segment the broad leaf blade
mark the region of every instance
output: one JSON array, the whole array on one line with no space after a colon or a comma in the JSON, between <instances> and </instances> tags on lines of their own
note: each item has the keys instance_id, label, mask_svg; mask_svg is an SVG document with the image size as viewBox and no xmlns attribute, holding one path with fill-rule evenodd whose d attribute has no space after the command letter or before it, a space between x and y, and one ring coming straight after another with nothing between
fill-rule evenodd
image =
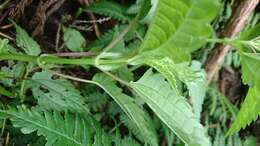
<instances>
[{"instance_id":1,"label":"broad leaf blade","mask_svg":"<svg viewBox=\"0 0 260 146\"><path fill-rule=\"evenodd\" d=\"M46 72L38 72L33 75L32 80L28 82L27 88L32 88L33 96L38 100L38 104L42 107L46 109L53 109L59 111L70 111L78 113L88 113L89 111L85 104L85 99L81 95L79 91L73 87L73 85L68 81L64 79L55 79L57 80L52 79L52 75L50 73Z\"/></svg>"},{"instance_id":2,"label":"broad leaf blade","mask_svg":"<svg viewBox=\"0 0 260 146\"><path fill-rule=\"evenodd\" d=\"M217 13L218 7L218 1L206 0L160 0L158 5L154 19L150 26L140 50L142 52L154 50L152 53L157 55L168 56L172 58L176 61L180 62L189 60L189 53L196 50L206 43L205 39L212 35L212 29L209 23L213 20Z\"/></svg>"},{"instance_id":3,"label":"broad leaf blade","mask_svg":"<svg viewBox=\"0 0 260 146\"><path fill-rule=\"evenodd\" d=\"M248 125L253 121L257 119L257 118L260 114L260 90L256 88L250 88L246 97L245 101L244 101L240 110L235 121L232 125L227 134L228 135L229 135L233 134L237 132L241 129L246 127Z\"/></svg>"},{"instance_id":4,"label":"broad leaf blade","mask_svg":"<svg viewBox=\"0 0 260 146\"><path fill-rule=\"evenodd\" d=\"M260 89L260 53L242 53L241 56L242 75L243 82L246 84L247 84L252 87L256 87L259 91Z\"/></svg>"},{"instance_id":5,"label":"broad leaf blade","mask_svg":"<svg viewBox=\"0 0 260 146\"><path fill-rule=\"evenodd\" d=\"M202 106L204 99L206 91L205 79L205 74L201 69L200 63L198 62L193 61L192 65L190 68L187 63L177 64L173 63L175 62L169 58L165 58L161 59L157 58L150 58L152 59L148 59L144 62L159 71L169 82L172 87L173 90L179 95L180 95L179 91L177 90L178 88L176 83L176 79L178 79L185 83L188 88L189 92L189 94L191 97L191 102L193 106L193 110L199 121L200 117L200 113L202 109Z\"/></svg>"},{"instance_id":6,"label":"broad leaf blade","mask_svg":"<svg viewBox=\"0 0 260 146\"><path fill-rule=\"evenodd\" d=\"M112 97L115 101L122 109L126 114L135 124L135 125L141 130L139 131L142 136L144 141L156 146L158 142L157 143L157 138L155 130L153 126L150 122L151 120L147 114L134 102L133 98L132 98L127 95L122 93L122 89L116 86L116 85L112 78L109 77L103 74L96 74L93 79L94 83L95 82Z\"/></svg>"},{"instance_id":7,"label":"broad leaf blade","mask_svg":"<svg viewBox=\"0 0 260 146\"><path fill-rule=\"evenodd\" d=\"M38 43L31 38L24 29L23 30L20 26L16 25L16 38L17 46L23 49L26 54L30 55L34 55L36 56L40 54L41 52L40 45L39 47Z\"/></svg>"},{"instance_id":8,"label":"broad leaf blade","mask_svg":"<svg viewBox=\"0 0 260 146\"><path fill-rule=\"evenodd\" d=\"M82 47L84 46L86 42L84 37L82 36L80 32L74 29L70 28L64 28L64 33L63 38L66 45L70 51L76 52L83 51Z\"/></svg>"},{"instance_id":9,"label":"broad leaf blade","mask_svg":"<svg viewBox=\"0 0 260 146\"><path fill-rule=\"evenodd\" d=\"M183 141L190 146L210 146L211 144L209 140L206 136L204 130L202 126L197 120L192 112L191 108L187 102L184 97L179 96L174 90L172 90L170 86L160 74L154 74L150 71L146 72L140 80L136 82L132 82L131 85L132 87L139 95L149 106L155 113L174 133Z\"/></svg>"}]
</instances>

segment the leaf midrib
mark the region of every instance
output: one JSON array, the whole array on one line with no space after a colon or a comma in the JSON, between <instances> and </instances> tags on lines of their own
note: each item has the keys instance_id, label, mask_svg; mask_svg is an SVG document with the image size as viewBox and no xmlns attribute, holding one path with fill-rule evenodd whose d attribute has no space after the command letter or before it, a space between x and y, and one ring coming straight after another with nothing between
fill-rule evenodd
<instances>
[{"instance_id":1,"label":"leaf midrib","mask_svg":"<svg viewBox=\"0 0 260 146\"><path fill-rule=\"evenodd\" d=\"M8 114L12 116L13 117L17 117L15 118L20 119L26 122L36 126L38 127L46 130L56 134L57 135L61 136L59 137L64 137L64 138L69 140L70 141L71 141L76 144L83 146L85 145L83 144L82 143L77 141L76 139L72 138L67 135L64 135L64 134L60 132L55 130L56 129L52 129L44 125L41 125L41 124L31 120L28 119L30 118L26 118L24 119L23 117L16 114L11 113L7 112L3 112L2 110L0 112L2 112L5 114ZM11 118L12 121L17 121L13 118ZM48 134L45 135L48 137ZM36 130L39 131L39 129ZM25 126L28 127L30 126ZM45 132L40 132L43 133Z\"/></svg>"}]
</instances>

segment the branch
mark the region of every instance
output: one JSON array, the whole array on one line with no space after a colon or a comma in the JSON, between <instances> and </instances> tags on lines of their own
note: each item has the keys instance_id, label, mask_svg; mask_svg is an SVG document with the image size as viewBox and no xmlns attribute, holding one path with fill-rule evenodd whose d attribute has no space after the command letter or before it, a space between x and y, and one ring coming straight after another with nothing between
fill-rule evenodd
<instances>
[{"instance_id":1,"label":"branch","mask_svg":"<svg viewBox=\"0 0 260 146\"><path fill-rule=\"evenodd\" d=\"M221 37L226 37L231 38L236 36L244 27L249 17L253 12L255 8L259 2L259 0L239 0L241 1L237 2L234 8L233 13L227 24L221 32ZM207 79L207 84L211 84L210 83L214 76L218 71L219 70L222 63L229 51L231 47L232 46L226 45L221 45L214 49L216 50L216 51L210 59L206 65L207 76L208 80Z\"/></svg>"}]
</instances>

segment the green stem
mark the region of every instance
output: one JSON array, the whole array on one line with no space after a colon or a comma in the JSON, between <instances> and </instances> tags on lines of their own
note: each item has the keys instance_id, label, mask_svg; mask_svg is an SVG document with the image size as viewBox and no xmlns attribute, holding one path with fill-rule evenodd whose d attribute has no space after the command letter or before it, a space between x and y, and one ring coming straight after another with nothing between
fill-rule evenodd
<instances>
[{"instance_id":1,"label":"green stem","mask_svg":"<svg viewBox=\"0 0 260 146\"><path fill-rule=\"evenodd\" d=\"M13 60L27 62L32 62L36 63L37 61L37 56L22 55L20 54L0 54L0 60Z\"/></svg>"},{"instance_id":2,"label":"green stem","mask_svg":"<svg viewBox=\"0 0 260 146\"><path fill-rule=\"evenodd\" d=\"M213 38L205 40L208 42L217 43L221 43L225 44L232 45L232 41L234 40L226 38L222 39L216 38Z\"/></svg>"},{"instance_id":3,"label":"green stem","mask_svg":"<svg viewBox=\"0 0 260 146\"><path fill-rule=\"evenodd\" d=\"M79 65L94 65L95 61L95 58L81 58L77 59L71 58L65 58L53 56L39 56L41 57L28 55L18 54L0 54L0 60L13 60L26 62L30 62L37 63L37 61L39 58L42 63L51 64L62 64ZM104 65L113 64L117 64L126 63L128 59L124 58L120 58L120 59L111 60L101 59L99 62L99 64Z\"/></svg>"}]
</instances>

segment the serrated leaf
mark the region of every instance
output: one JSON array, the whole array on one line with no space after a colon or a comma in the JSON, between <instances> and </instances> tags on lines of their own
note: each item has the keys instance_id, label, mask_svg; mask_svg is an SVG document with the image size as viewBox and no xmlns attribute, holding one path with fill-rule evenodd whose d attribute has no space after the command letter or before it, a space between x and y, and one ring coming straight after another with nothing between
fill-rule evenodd
<instances>
[{"instance_id":1,"label":"serrated leaf","mask_svg":"<svg viewBox=\"0 0 260 146\"><path fill-rule=\"evenodd\" d=\"M156 133L154 127L150 124L150 120L151 120L147 114L134 102L133 98L132 98L127 95L123 93L121 88L117 87L113 79L103 74L96 74L93 79L94 83L95 82L112 97L125 113L135 124L140 130L139 132L143 139L142 140L149 143L154 146L157 146L158 144Z\"/></svg>"},{"instance_id":2,"label":"serrated leaf","mask_svg":"<svg viewBox=\"0 0 260 146\"><path fill-rule=\"evenodd\" d=\"M243 53L242 52L241 57L242 75L243 83L247 84L252 87L256 87L259 91L260 89L260 57L260 53Z\"/></svg>"},{"instance_id":3,"label":"serrated leaf","mask_svg":"<svg viewBox=\"0 0 260 146\"><path fill-rule=\"evenodd\" d=\"M64 79L55 79L57 80L52 79L52 75L50 73L46 72L38 72L33 75L32 80L27 83L27 88L32 88L32 90L34 98L38 100L38 104L43 108L48 109L53 109L59 111L70 111L78 113L88 113L88 109L85 104L85 99L81 95L79 91L73 87L73 85L68 81Z\"/></svg>"},{"instance_id":4,"label":"serrated leaf","mask_svg":"<svg viewBox=\"0 0 260 146\"><path fill-rule=\"evenodd\" d=\"M47 143L44 145L49 146L87 146L91 145L97 142L93 141L94 136L100 135L104 135L104 136L100 137L99 141L101 142L101 145L111 145L111 143L102 143L102 141L105 137L105 134L98 124L90 117L85 117L83 118L78 115L74 115L67 113L64 114L64 117L59 113L55 111L40 111L36 109L29 110L23 106L16 108L12 108L7 110L0 110L0 118L10 118L14 127L19 127L24 134L28 134L37 131L37 135L46 137ZM97 133L93 133L93 131Z\"/></svg>"},{"instance_id":5,"label":"serrated leaf","mask_svg":"<svg viewBox=\"0 0 260 146\"><path fill-rule=\"evenodd\" d=\"M114 2L108 1L98 1L100 2L96 2L89 6L85 9L83 10L89 11L102 15L108 16L121 21L127 21L131 19L127 16L126 17L126 12L127 8Z\"/></svg>"},{"instance_id":6,"label":"serrated leaf","mask_svg":"<svg viewBox=\"0 0 260 146\"><path fill-rule=\"evenodd\" d=\"M150 70L144 74L143 77L136 82L131 82L131 86L139 95L149 106L155 113L174 133L185 143L190 146L210 146L211 144L205 133L203 126L200 124L192 112L192 110L185 98L180 96L172 90L170 86L160 74L154 74Z\"/></svg>"},{"instance_id":7,"label":"serrated leaf","mask_svg":"<svg viewBox=\"0 0 260 146\"><path fill-rule=\"evenodd\" d=\"M206 39L212 35L212 29L209 23L211 22L216 15L218 10L218 6L219 6L217 1L207 0L160 0L158 5L154 19L150 26L143 43L140 49L140 52L145 52L149 51L154 55L168 56L174 59L174 61L179 62L186 61L190 59L190 53L196 50L202 46L206 43Z\"/></svg>"},{"instance_id":8,"label":"serrated leaf","mask_svg":"<svg viewBox=\"0 0 260 146\"><path fill-rule=\"evenodd\" d=\"M244 102L243 103L241 108L234 123L233 123L231 127L227 133L227 135L231 135L237 132L241 129L243 128L243 129L253 121L257 119L257 118L260 114L260 91L258 88L254 87L255 88L250 88Z\"/></svg>"},{"instance_id":9,"label":"serrated leaf","mask_svg":"<svg viewBox=\"0 0 260 146\"><path fill-rule=\"evenodd\" d=\"M14 78L18 78L22 76L25 69L24 64L20 62L16 63L18 64L10 65L10 67L6 67L6 66L1 67L1 71L4 77L5 76L9 76ZM11 87L15 85L14 79L6 78L4 78L0 80L0 82L7 86L10 86Z\"/></svg>"},{"instance_id":10,"label":"serrated leaf","mask_svg":"<svg viewBox=\"0 0 260 146\"><path fill-rule=\"evenodd\" d=\"M240 40L250 40L260 36L260 24L256 25L256 26L252 28L242 32L238 38Z\"/></svg>"},{"instance_id":11,"label":"serrated leaf","mask_svg":"<svg viewBox=\"0 0 260 146\"><path fill-rule=\"evenodd\" d=\"M205 72L201 70L201 66L199 62L193 61L192 66L193 67L189 67L187 63L177 64L173 63L175 62L169 58L165 58L161 59L157 58L150 58L152 59L148 59L144 62L159 71L169 82L173 89L179 96L180 94L176 83L176 79L178 79L185 83L188 88L189 92L189 94L191 97L191 102L193 106L193 110L198 120L200 119L200 113L202 109L202 106L204 99L206 91L206 87L205 82L206 78L205 77Z\"/></svg>"},{"instance_id":12,"label":"serrated leaf","mask_svg":"<svg viewBox=\"0 0 260 146\"><path fill-rule=\"evenodd\" d=\"M76 52L83 51L82 47L84 46L86 42L84 37L82 36L80 32L74 29L70 28L64 28L64 32L63 39L66 45L70 51Z\"/></svg>"},{"instance_id":13,"label":"serrated leaf","mask_svg":"<svg viewBox=\"0 0 260 146\"><path fill-rule=\"evenodd\" d=\"M41 52L41 50L39 44L30 37L25 30L20 27L21 26L16 25L16 45L24 50L25 53L29 55L33 55L36 56L40 54Z\"/></svg>"},{"instance_id":14,"label":"serrated leaf","mask_svg":"<svg viewBox=\"0 0 260 146\"><path fill-rule=\"evenodd\" d=\"M191 75L188 76L194 76L195 74L195 78L191 77L194 79L189 80L186 82L184 83L187 85L189 92L189 94L191 98L191 102L194 113L198 120L199 122L200 120L200 114L202 110L202 106L204 102L204 100L206 93L206 75L205 71L201 69L201 63L196 61L192 61L192 64L190 68L186 68L189 69L193 72Z\"/></svg>"}]
</instances>

